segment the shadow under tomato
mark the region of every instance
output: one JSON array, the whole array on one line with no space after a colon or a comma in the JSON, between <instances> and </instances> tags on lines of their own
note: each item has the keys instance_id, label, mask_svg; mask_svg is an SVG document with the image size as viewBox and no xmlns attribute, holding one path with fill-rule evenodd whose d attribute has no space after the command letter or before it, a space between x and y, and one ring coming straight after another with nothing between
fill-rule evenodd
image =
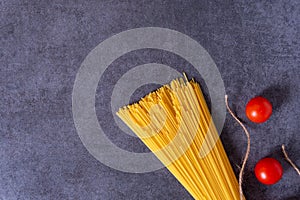
<instances>
[{"instance_id":1,"label":"shadow under tomato","mask_svg":"<svg viewBox=\"0 0 300 200\"><path fill-rule=\"evenodd\" d=\"M289 85L282 85L276 84L278 85L273 85L263 91L262 92L259 96L261 96L267 98L271 103L273 107L273 110L277 111L284 103L285 102L287 102L290 96L290 89Z\"/></svg>"}]
</instances>

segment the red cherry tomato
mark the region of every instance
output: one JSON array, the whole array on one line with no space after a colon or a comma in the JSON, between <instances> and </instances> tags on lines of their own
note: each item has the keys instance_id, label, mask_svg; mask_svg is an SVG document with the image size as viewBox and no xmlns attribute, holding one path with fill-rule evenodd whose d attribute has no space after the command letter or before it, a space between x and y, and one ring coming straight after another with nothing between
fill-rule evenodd
<instances>
[{"instance_id":1,"label":"red cherry tomato","mask_svg":"<svg viewBox=\"0 0 300 200\"><path fill-rule=\"evenodd\" d=\"M255 169L255 174L258 180L262 183L268 185L274 184L278 182L281 178L283 173L283 169L281 164L276 159L272 158L266 158L262 159L256 164Z\"/></svg>"},{"instance_id":2,"label":"red cherry tomato","mask_svg":"<svg viewBox=\"0 0 300 200\"><path fill-rule=\"evenodd\" d=\"M246 116L253 122L258 123L262 123L269 119L272 113L272 105L266 98L262 97L255 97L248 102L246 106Z\"/></svg>"}]
</instances>

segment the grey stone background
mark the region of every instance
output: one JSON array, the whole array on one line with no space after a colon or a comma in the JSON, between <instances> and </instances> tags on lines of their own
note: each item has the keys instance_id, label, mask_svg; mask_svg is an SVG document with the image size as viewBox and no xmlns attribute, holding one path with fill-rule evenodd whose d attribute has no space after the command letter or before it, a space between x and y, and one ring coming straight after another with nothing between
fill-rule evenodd
<instances>
[{"instance_id":1,"label":"grey stone background","mask_svg":"<svg viewBox=\"0 0 300 200\"><path fill-rule=\"evenodd\" d=\"M300 64L300 1L272 1L263 3L259 1L137 1L56 1L30 1L0 0L0 92L0 199L101 199L105 200L124 199L192 199L188 193L166 169L144 174L132 174L120 172L107 167L99 162L89 154L79 139L73 123L71 98L73 85L77 71L85 57L94 47L107 38L127 29L151 26L170 28L181 32L195 39L208 51L220 70L231 105L236 114L246 123L252 137L251 155L245 172L244 187L245 194L248 200L277 200L300 199L300 178L284 159L280 149L282 143L286 144L290 157L300 166L299 106L300 92L299 88ZM120 76L134 66L151 62L166 64L180 71L184 71L201 83L206 95L205 84L193 67L183 59L171 53L150 49L146 49L129 53L116 60L106 71L100 80L96 97L96 108L99 121L109 138L118 146L129 151L144 152L148 151L138 139L123 133L113 124L109 105L112 88ZM236 174L246 149L246 139L240 127L228 114L221 137ZM253 169L257 160L267 156L276 157L283 164L284 172L282 180L273 186L266 186L259 183L254 176ZM257 95L263 95L273 103L274 113L268 122L258 125L248 121L243 111L248 100ZM133 102L159 86L147 85L138 89L131 98Z\"/></svg>"}]
</instances>

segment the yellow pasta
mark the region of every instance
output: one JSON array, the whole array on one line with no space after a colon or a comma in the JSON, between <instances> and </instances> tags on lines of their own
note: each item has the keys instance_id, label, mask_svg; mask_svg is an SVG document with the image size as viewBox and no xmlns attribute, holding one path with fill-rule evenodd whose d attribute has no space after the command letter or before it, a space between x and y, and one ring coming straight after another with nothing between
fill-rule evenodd
<instances>
[{"instance_id":1,"label":"yellow pasta","mask_svg":"<svg viewBox=\"0 0 300 200\"><path fill-rule=\"evenodd\" d=\"M220 200L234 200L240 198L238 183L214 125L208 108L199 85L194 81L188 81L186 77L177 79L142 98L138 103L126 106L120 109L117 114L135 133L179 181L195 199ZM200 156L200 152L201 148L207 148L201 150L211 150L204 156ZM207 145L202 145L205 139L208 140Z\"/></svg>"}]
</instances>

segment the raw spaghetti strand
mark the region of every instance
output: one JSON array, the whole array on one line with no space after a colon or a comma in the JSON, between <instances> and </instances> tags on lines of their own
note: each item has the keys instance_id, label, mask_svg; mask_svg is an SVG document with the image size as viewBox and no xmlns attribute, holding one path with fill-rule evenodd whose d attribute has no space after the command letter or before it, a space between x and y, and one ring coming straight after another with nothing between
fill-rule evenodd
<instances>
[{"instance_id":1,"label":"raw spaghetti strand","mask_svg":"<svg viewBox=\"0 0 300 200\"><path fill-rule=\"evenodd\" d=\"M228 104L228 95L225 95L225 100L226 106L229 112L232 116L240 125L243 129L247 137L247 148L245 156L239 175L239 183L240 199L243 199L243 191L242 186L243 178L243 174L245 167L247 161L250 153L250 135L248 131L244 125L234 114L230 108Z\"/></svg>"},{"instance_id":2,"label":"raw spaghetti strand","mask_svg":"<svg viewBox=\"0 0 300 200\"><path fill-rule=\"evenodd\" d=\"M195 199L204 200L230 200L238 200L240 197L238 182L233 171L216 129L199 85L194 81L188 81L186 75L184 79L175 79L170 83L147 95L138 102L134 104L126 106L120 109L117 114L135 133L187 190ZM209 151L205 156L199 156L202 148ZM206 141L206 146L202 144Z\"/></svg>"},{"instance_id":3,"label":"raw spaghetti strand","mask_svg":"<svg viewBox=\"0 0 300 200\"><path fill-rule=\"evenodd\" d=\"M300 175L300 171L297 167L289 157L285 149L284 143L282 146L282 151L286 159L290 164L296 171L298 174L299 175Z\"/></svg>"}]
</instances>

